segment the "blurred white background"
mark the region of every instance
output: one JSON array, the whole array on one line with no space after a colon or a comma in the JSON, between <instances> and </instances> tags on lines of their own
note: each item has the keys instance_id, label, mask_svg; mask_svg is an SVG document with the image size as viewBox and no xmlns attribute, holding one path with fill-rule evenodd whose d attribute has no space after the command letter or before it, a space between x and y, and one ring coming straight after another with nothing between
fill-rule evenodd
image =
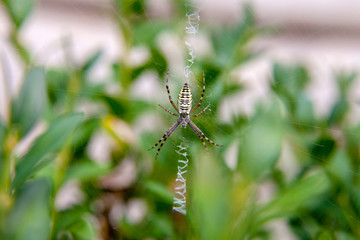
<instances>
[{"instance_id":1,"label":"blurred white background","mask_svg":"<svg viewBox=\"0 0 360 240\"><path fill-rule=\"evenodd\" d=\"M264 26L270 26L273 31L272 35L258 37L252 44L254 51L265 51L260 57L237 70L239 81L243 81L248 87L241 95L236 97L225 111L240 111L250 114L252 103L267 95L267 90L264 82L269 80L271 64L275 61L291 64L299 61L306 64L310 69L313 80L309 88L308 92L315 105L317 114L322 115L327 113L337 96L334 79L334 72L360 70L360 20L358 13L360 2L356 0L346 0L342 1L330 0L315 1L257 0L252 1L238 0L197 0L201 10L201 23L209 22L217 25L223 23L229 24L241 18L242 8L246 1L253 6L257 22ZM108 0L37 0L35 9L23 28L21 32L21 40L31 51L32 60L38 64L48 66L68 64L64 57L64 43L70 43L74 57L77 63L82 63L90 54L99 49L103 49L105 53L101 62L93 73L98 79L107 76L109 63L124 56L121 36L117 29L112 1ZM9 34L10 24L1 4L0 6L0 42L1 70L0 79L9 78L11 95L17 93L23 73L23 65L16 55L9 42ZM146 5L149 16L156 18L170 18L174 7L174 1L168 0L147 0ZM352 104L351 112L354 119L359 119L360 113L359 107L360 85L357 80L348 98ZM6 119L6 89L4 85L4 81L0 81L0 115ZM169 54L184 54L179 51L174 51Z\"/></svg>"}]
</instances>

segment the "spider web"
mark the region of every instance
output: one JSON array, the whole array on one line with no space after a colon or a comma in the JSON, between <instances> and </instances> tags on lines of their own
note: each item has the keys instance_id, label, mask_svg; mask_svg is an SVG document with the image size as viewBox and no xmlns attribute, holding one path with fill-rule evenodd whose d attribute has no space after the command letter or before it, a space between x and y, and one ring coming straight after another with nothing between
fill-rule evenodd
<instances>
[{"instance_id":1,"label":"spider web","mask_svg":"<svg viewBox=\"0 0 360 240\"><path fill-rule=\"evenodd\" d=\"M175 187L175 194L173 206L173 210L178 212L186 216L186 177L183 176L187 171L186 169L188 165L188 154L186 145L184 140L183 143L178 146L179 150L175 151L184 159L179 159L177 169L178 169L177 176L175 182L180 184L180 186ZM185 44L188 50L187 64L184 69L185 81L189 82L192 72L191 67L194 63L195 59L194 47L189 37L194 36L198 33L198 29L200 22L200 14L199 10L196 10L195 6L191 4L186 4L187 10L186 17L187 15L187 24L185 28L186 34L185 40Z\"/></svg>"},{"instance_id":2,"label":"spider web","mask_svg":"<svg viewBox=\"0 0 360 240\"><path fill-rule=\"evenodd\" d=\"M185 141L184 139L182 144L178 145L178 150L176 150L176 153L178 153L182 159L179 159L177 169L178 169L177 176L175 182L179 184L180 185L174 188L175 192L175 194L173 206L173 210L178 212L184 215L186 215L186 178L184 175L187 171L187 167L189 161L187 157L188 156L187 149L186 145L182 145Z\"/></svg>"},{"instance_id":3,"label":"spider web","mask_svg":"<svg viewBox=\"0 0 360 240\"><path fill-rule=\"evenodd\" d=\"M185 72L185 78L186 82L189 82L189 78L190 78L192 74L191 67L194 63L195 59L194 47L189 37L196 35L198 33L198 29L200 22L200 14L199 10L188 10L188 12L192 12L193 13L188 13L186 14L187 18L187 24L185 28L187 35L185 40L185 44L188 50L189 59L188 57L187 60L187 64L185 67L184 74ZM193 5L187 4L187 6L191 6Z\"/></svg>"}]
</instances>

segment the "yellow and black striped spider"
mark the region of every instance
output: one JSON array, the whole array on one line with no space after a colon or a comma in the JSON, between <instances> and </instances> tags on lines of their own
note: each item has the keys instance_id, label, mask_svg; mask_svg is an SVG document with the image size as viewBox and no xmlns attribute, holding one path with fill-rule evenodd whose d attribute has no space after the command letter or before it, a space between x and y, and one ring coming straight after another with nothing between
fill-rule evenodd
<instances>
[{"instance_id":1,"label":"yellow and black striped spider","mask_svg":"<svg viewBox=\"0 0 360 240\"><path fill-rule=\"evenodd\" d=\"M153 149L160 144L160 145L157 151L155 159L156 159L164 143L167 139L177 127L180 123L182 128L186 128L188 124L200 139L206 150L209 151L205 143L204 139L216 146L223 146L215 143L205 136L205 135L190 119L190 117L198 117L206 111L210 105L206 106L202 111L194 115L190 115L190 113L196 110L201 104L204 96L205 90L205 76L203 71L203 89L201 97L199 103L191 110L192 104L192 96L191 92L187 83L184 84L179 94L178 101L178 107L176 107L172 99L169 88L168 83L168 72L166 79L166 87L170 103L174 108L178 114L173 113L159 104L162 109L174 116L178 117L177 121L170 127L162 137L152 148L148 149L149 150Z\"/></svg>"}]
</instances>

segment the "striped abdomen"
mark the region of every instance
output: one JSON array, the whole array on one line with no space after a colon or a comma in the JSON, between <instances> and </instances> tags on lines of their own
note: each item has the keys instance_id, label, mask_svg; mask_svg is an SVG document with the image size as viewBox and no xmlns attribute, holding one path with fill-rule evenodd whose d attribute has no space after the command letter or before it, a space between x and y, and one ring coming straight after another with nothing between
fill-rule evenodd
<instances>
[{"instance_id":1,"label":"striped abdomen","mask_svg":"<svg viewBox=\"0 0 360 240\"><path fill-rule=\"evenodd\" d=\"M181 90L179 94L178 101L178 105L179 113L182 114L190 114L190 112L192 105L192 96L191 92L187 83L185 83Z\"/></svg>"}]
</instances>

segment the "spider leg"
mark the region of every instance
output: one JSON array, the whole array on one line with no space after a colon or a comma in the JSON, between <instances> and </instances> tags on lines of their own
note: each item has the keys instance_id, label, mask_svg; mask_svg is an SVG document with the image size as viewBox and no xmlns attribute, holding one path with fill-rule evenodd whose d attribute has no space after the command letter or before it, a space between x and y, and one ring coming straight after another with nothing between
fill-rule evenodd
<instances>
[{"instance_id":1,"label":"spider leg","mask_svg":"<svg viewBox=\"0 0 360 240\"><path fill-rule=\"evenodd\" d=\"M213 145L218 146L222 146L224 145L220 145L213 142L213 141L206 137L204 133L203 133L190 119L189 124L194 131L196 130L200 135Z\"/></svg>"},{"instance_id":2,"label":"spider leg","mask_svg":"<svg viewBox=\"0 0 360 240\"><path fill-rule=\"evenodd\" d=\"M203 89L201 97L199 101L198 105L197 105L189 112L193 112L194 111L201 105L205 91L205 79L204 70L203 73Z\"/></svg>"},{"instance_id":3,"label":"spider leg","mask_svg":"<svg viewBox=\"0 0 360 240\"><path fill-rule=\"evenodd\" d=\"M169 71L168 69L166 80L166 87L169 99L170 102L176 111L177 112L179 112L178 109L174 103L171 96L170 91L168 84L168 77Z\"/></svg>"},{"instance_id":4,"label":"spider leg","mask_svg":"<svg viewBox=\"0 0 360 240\"><path fill-rule=\"evenodd\" d=\"M178 119L166 132L163 136L152 148L148 149L149 150L153 149L154 148L160 144L159 149L158 147L157 153L155 159L157 159L158 154L162 147L164 143L167 139L180 123L180 122Z\"/></svg>"},{"instance_id":5,"label":"spider leg","mask_svg":"<svg viewBox=\"0 0 360 240\"><path fill-rule=\"evenodd\" d=\"M193 127L195 126L193 126L190 124L189 123L190 126L196 134L200 139L202 143L206 150L207 151L209 151L203 138L199 132Z\"/></svg>"},{"instance_id":6,"label":"spider leg","mask_svg":"<svg viewBox=\"0 0 360 240\"><path fill-rule=\"evenodd\" d=\"M158 104L158 106L159 106L164 110L174 116L177 116L178 118L178 114L173 113L167 109L162 106L163 105Z\"/></svg>"},{"instance_id":7,"label":"spider leg","mask_svg":"<svg viewBox=\"0 0 360 240\"><path fill-rule=\"evenodd\" d=\"M192 117L197 117L204 113L210 105L210 104L205 107L207 108L205 108L200 112L199 113L194 115L189 115Z\"/></svg>"}]
</instances>

